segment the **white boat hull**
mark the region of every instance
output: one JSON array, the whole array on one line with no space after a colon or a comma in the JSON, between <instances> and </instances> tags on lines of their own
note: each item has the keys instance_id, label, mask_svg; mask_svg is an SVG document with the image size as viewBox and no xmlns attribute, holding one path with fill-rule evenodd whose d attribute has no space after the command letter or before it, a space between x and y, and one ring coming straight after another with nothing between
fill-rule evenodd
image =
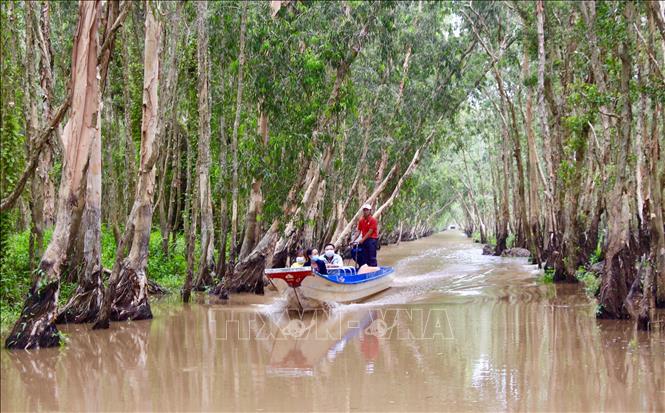
<instances>
[{"instance_id":1,"label":"white boat hull","mask_svg":"<svg viewBox=\"0 0 665 413\"><path fill-rule=\"evenodd\" d=\"M396 274L393 273L371 281L355 284L341 284L332 282L322 277L315 275L304 279L301 284L299 291L305 298L315 300L322 302L335 302L346 303L360 300L388 289L391 285Z\"/></svg>"}]
</instances>

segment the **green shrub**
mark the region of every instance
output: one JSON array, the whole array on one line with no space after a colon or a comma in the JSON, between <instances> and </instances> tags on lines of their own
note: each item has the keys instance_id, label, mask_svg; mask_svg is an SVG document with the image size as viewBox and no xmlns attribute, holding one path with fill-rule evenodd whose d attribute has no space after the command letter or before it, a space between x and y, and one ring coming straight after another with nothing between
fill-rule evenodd
<instances>
[{"instance_id":1,"label":"green shrub","mask_svg":"<svg viewBox=\"0 0 665 413\"><path fill-rule=\"evenodd\" d=\"M555 272L553 268L546 268L541 278L541 281L546 284L550 284L554 282L554 272Z\"/></svg>"},{"instance_id":2,"label":"green shrub","mask_svg":"<svg viewBox=\"0 0 665 413\"><path fill-rule=\"evenodd\" d=\"M580 267L576 272L575 276L580 282L584 284L585 291L587 295L591 298L596 297L600 289L600 278L596 276L595 272L586 271L585 267Z\"/></svg>"},{"instance_id":3,"label":"green shrub","mask_svg":"<svg viewBox=\"0 0 665 413\"><path fill-rule=\"evenodd\" d=\"M32 277L30 272L29 255L29 247L30 231L24 231L22 232L13 234L6 238L4 254L0 260L0 332L4 334L13 324L20 314L21 308L31 284ZM46 246L51 238L52 234L51 230L45 232L44 237L44 245Z\"/></svg>"},{"instance_id":4,"label":"green shrub","mask_svg":"<svg viewBox=\"0 0 665 413\"><path fill-rule=\"evenodd\" d=\"M184 236L178 236L175 245L170 251L168 255L164 255L161 245L162 240L160 232L152 232L150 239L150 250L147 268L148 277L162 286L167 288L172 291L178 290L183 285L186 272L185 243ZM198 258L198 253L194 256Z\"/></svg>"},{"instance_id":5,"label":"green shrub","mask_svg":"<svg viewBox=\"0 0 665 413\"><path fill-rule=\"evenodd\" d=\"M592 265L602 261L603 257L602 250L602 237L600 237L598 241L597 245L593 253L589 259L589 260Z\"/></svg>"}]
</instances>

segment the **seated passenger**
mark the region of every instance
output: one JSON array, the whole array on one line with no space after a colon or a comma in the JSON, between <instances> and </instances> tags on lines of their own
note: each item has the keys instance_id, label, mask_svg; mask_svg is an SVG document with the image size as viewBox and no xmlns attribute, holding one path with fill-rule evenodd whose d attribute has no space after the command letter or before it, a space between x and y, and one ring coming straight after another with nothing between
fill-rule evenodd
<instances>
[{"instance_id":1,"label":"seated passenger","mask_svg":"<svg viewBox=\"0 0 665 413\"><path fill-rule=\"evenodd\" d=\"M311 267L311 260L313 253L312 255L313 250L311 249L306 249L304 253L304 260L305 260L303 264L304 267Z\"/></svg>"},{"instance_id":2,"label":"seated passenger","mask_svg":"<svg viewBox=\"0 0 665 413\"><path fill-rule=\"evenodd\" d=\"M323 259L318 256L318 250L314 249L308 249L305 254L306 261L304 266L311 266L313 270L314 270L321 274L327 274L327 270L326 265Z\"/></svg>"},{"instance_id":3,"label":"seated passenger","mask_svg":"<svg viewBox=\"0 0 665 413\"><path fill-rule=\"evenodd\" d=\"M295 261L291 266L291 268L296 268L303 267L306 260L304 251L301 248L297 253Z\"/></svg>"},{"instance_id":4,"label":"seated passenger","mask_svg":"<svg viewBox=\"0 0 665 413\"><path fill-rule=\"evenodd\" d=\"M323 259L327 267L337 268L344 265L342 257L338 254L335 253L335 246L331 243L327 243L324 248L324 254Z\"/></svg>"}]
</instances>

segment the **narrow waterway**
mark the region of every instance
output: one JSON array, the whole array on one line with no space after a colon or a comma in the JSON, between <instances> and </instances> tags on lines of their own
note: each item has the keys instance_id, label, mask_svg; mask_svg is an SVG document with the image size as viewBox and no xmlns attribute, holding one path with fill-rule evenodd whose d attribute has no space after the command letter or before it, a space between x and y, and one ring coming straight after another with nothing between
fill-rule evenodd
<instances>
[{"instance_id":1,"label":"narrow waterway","mask_svg":"<svg viewBox=\"0 0 665 413\"><path fill-rule=\"evenodd\" d=\"M397 276L393 287L363 303L337 306L302 316L284 311L284 300L269 294L265 297L236 297L227 303L211 302L201 296L198 303L183 306L176 296L153 302L154 321L113 323L109 331L90 331L88 326L63 326L70 341L63 348L1 353L1 411L65 410L70 411L182 411L205 410L258 411L315 410L320 411L464 410L577 411L602 410L625 411L665 411L665 339L663 334L636 333L631 322L599 321L594 318L594 304L588 301L579 285L543 285L537 281L535 269L524 260L482 256L480 247L458 232L445 232L425 239L380 249L380 264L395 266Z\"/></svg>"}]
</instances>

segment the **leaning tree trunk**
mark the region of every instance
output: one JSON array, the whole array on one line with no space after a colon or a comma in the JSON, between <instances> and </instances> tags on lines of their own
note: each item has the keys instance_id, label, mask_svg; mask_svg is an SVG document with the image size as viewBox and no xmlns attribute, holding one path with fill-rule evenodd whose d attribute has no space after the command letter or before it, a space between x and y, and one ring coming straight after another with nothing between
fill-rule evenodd
<instances>
[{"instance_id":1,"label":"leaning tree trunk","mask_svg":"<svg viewBox=\"0 0 665 413\"><path fill-rule=\"evenodd\" d=\"M311 209L316 197L321 175L321 169L318 163L312 160L309 164L305 181L305 189L299 206L286 225L284 231L277 244L273 258L273 262L280 266L285 265L288 252L293 242L299 238L297 221ZM326 104L326 108L331 108L338 103L341 96L341 88L350 70L351 65L362 48L367 34L367 26L363 26L353 44L349 44L349 50L344 59L338 64L334 83ZM312 145L316 147L320 134L326 130L332 119L332 111L325 110L318 116L315 128L312 133ZM332 148L327 145L323 157L324 162L331 162Z\"/></svg>"},{"instance_id":2,"label":"leaning tree trunk","mask_svg":"<svg viewBox=\"0 0 665 413\"><path fill-rule=\"evenodd\" d=\"M383 212L392 205L407 178L414 173L424 152L432 142L435 133L433 130L424 142L415 152L409 165L398 181L391 194L381 206L375 210L373 216L378 220Z\"/></svg>"},{"instance_id":3,"label":"leaning tree trunk","mask_svg":"<svg viewBox=\"0 0 665 413\"><path fill-rule=\"evenodd\" d=\"M98 136L98 118L100 97L97 67L97 33L101 1L81 2L79 6L79 19L74 37L72 57L72 77L73 97L70 116L62 136L63 160L62 174L59 192L59 203L55 227L52 238L41 260L38 274L25 301L22 313L5 342L6 347L24 349L57 346L60 341L60 335L54 323L57 315L57 303L59 292L61 271L64 263L71 233L74 211L77 205L81 203L81 192L91 147Z\"/></svg>"},{"instance_id":4,"label":"leaning tree trunk","mask_svg":"<svg viewBox=\"0 0 665 413\"><path fill-rule=\"evenodd\" d=\"M272 264L277 243L280 238L279 228L282 217L291 216L295 211L297 190L301 187L304 179L305 168L303 167L293 184L282 207L283 214L279 217L275 219L267 231L252 252L243 260L234 267L232 273L225 276L213 291L213 294L216 294L223 298L230 292L242 292L251 291L259 294L263 294L263 270Z\"/></svg>"},{"instance_id":5,"label":"leaning tree trunk","mask_svg":"<svg viewBox=\"0 0 665 413\"><path fill-rule=\"evenodd\" d=\"M213 284L213 277L215 269L214 260L214 228L209 170L210 166L210 124L208 64L208 40L206 23L207 13L207 2L202 1L197 4L197 16L198 38L197 52L198 58L198 104L199 112L198 171L200 223L201 239L201 253L199 271L193 288L200 291Z\"/></svg>"},{"instance_id":6,"label":"leaning tree trunk","mask_svg":"<svg viewBox=\"0 0 665 413\"><path fill-rule=\"evenodd\" d=\"M134 202L125 231L125 238L129 239L131 234L131 241L127 258L123 259L121 253L116 258L116 262L109 280L109 286L104 298L104 304L94 328L108 328L109 321L136 320L153 318L148 299L148 285L146 273L152 217L152 201L155 182L155 174L154 167L158 157L157 129L159 120L158 103L159 73L159 50L161 31L160 22L155 18L153 9L146 4L144 63L143 107L141 133L140 168Z\"/></svg>"}]
</instances>

